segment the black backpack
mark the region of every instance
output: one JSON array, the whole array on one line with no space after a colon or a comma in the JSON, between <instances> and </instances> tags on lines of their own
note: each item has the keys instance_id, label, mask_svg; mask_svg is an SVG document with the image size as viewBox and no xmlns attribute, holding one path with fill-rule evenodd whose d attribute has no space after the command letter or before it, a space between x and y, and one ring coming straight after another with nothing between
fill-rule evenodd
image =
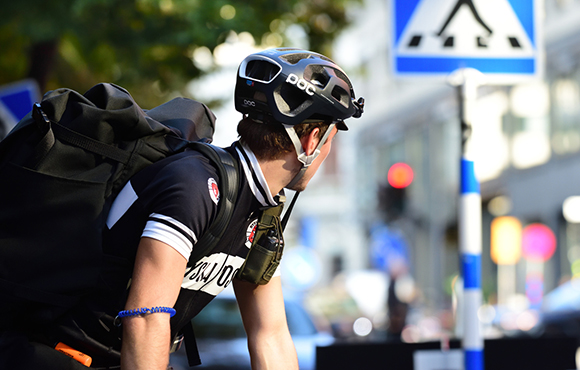
<instances>
[{"instance_id":1,"label":"black backpack","mask_svg":"<svg viewBox=\"0 0 580 370\"><path fill-rule=\"evenodd\" d=\"M198 242L190 262L198 260L216 244L229 221L237 195L239 177L237 161L225 150L209 145L214 131L215 115L204 105L189 99L177 98L149 111L141 109L126 90L116 85L103 83L95 86L83 95L67 88L49 92L0 144L0 330L31 330L48 325L88 295L95 286L103 268L102 231L113 200L132 175L154 162L189 148L199 151L211 160L219 172L221 199L217 218L208 231Z\"/></svg>"}]
</instances>

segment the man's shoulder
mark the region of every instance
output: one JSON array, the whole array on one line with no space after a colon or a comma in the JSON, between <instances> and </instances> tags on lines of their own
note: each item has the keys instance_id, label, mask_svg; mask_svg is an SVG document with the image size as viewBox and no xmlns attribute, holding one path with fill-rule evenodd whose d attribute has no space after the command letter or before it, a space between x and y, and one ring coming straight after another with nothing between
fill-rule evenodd
<instances>
[{"instance_id":1,"label":"man's shoulder","mask_svg":"<svg viewBox=\"0 0 580 370\"><path fill-rule=\"evenodd\" d=\"M190 181L210 177L219 177L218 171L211 161L202 154L196 151L189 150L168 157L144 169L141 173L136 176L136 180L148 181L161 180L173 181L177 182L184 181Z\"/></svg>"}]
</instances>

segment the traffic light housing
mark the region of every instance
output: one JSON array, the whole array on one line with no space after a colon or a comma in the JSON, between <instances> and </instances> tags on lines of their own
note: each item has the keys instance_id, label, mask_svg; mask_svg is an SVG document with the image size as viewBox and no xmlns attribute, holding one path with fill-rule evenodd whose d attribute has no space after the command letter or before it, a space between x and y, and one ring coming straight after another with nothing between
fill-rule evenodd
<instances>
[{"instance_id":1,"label":"traffic light housing","mask_svg":"<svg viewBox=\"0 0 580 370\"><path fill-rule=\"evenodd\" d=\"M392 186L388 184L381 186L379 197L379 208L383 216L387 222L392 221L402 216L405 210L406 206L406 188L396 188Z\"/></svg>"},{"instance_id":2,"label":"traffic light housing","mask_svg":"<svg viewBox=\"0 0 580 370\"><path fill-rule=\"evenodd\" d=\"M386 222L392 221L402 216L406 209L407 187L412 183L414 175L411 167L407 163L399 162L392 165L389 169L387 176L387 183L379 186L379 209Z\"/></svg>"}]
</instances>

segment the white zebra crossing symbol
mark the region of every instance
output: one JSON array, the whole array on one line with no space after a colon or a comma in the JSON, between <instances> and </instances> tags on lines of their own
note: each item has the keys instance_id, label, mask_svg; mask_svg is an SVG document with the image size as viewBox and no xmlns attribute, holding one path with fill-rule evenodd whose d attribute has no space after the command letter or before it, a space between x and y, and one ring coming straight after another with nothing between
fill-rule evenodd
<instances>
[{"instance_id":1,"label":"white zebra crossing symbol","mask_svg":"<svg viewBox=\"0 0 580 370\"><path fill-rule=\"evenodd\" d=\"M422 5L414 15L404 33L398 48L399 54L436 53L450 55L464 55L501 56L505 57L533 55L533 49L530 41L514 12L506 0L485 0L481 1L467 0L424 0Z\"/></svg>"}]
</instances>

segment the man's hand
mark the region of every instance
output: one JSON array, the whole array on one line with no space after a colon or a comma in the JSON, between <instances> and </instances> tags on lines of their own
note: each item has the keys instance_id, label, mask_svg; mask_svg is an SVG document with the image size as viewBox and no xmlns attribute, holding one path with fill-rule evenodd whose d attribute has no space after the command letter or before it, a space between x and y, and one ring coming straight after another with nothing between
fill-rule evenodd
<instances>
[{"instance_id":1,"label":"man's hand","mask_svg":"<svg viewBox=\"0 0 580 370\"><path fill-rule=\"evenodd\" d=\"M298 362L295 348L290 335L287 324L280 277L274 277L267 285L257 285L234 279L234 289L248 338L248 344L253 370L274 369L279 370L298 369Z\"/></svg>"}]
</instances>

